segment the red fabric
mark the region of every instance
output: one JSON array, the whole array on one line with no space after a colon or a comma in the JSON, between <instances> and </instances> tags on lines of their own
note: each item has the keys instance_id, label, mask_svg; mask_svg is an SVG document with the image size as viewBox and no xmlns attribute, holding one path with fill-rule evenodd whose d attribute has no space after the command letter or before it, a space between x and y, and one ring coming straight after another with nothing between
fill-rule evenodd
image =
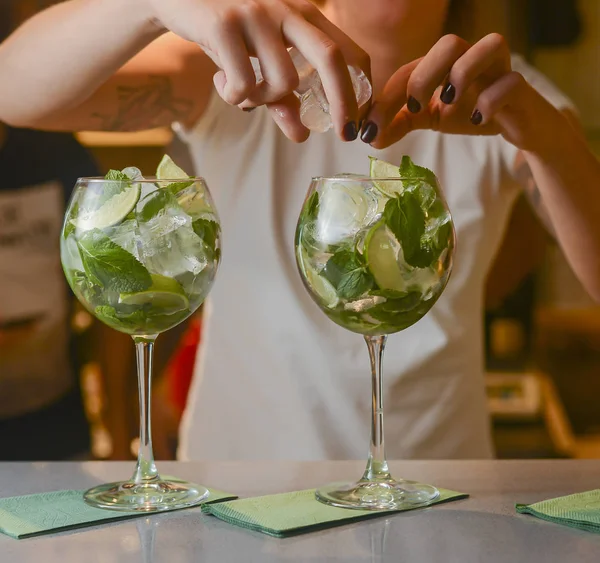
<instances>
[{"instance_id":1,"label":"red fabric","mask_svg":"<svg viewBox=\"0 0 600 563\"><path fill-rule=\"evenodd\" d=\"M172 404L181 414L185 408L187 398L193 375L194 365L197 351L201 336L201 323L200 319L194 318L190 322L177 350L168 365L167 371L168 375L169 393Z\"/></svg>"}]
</instances>

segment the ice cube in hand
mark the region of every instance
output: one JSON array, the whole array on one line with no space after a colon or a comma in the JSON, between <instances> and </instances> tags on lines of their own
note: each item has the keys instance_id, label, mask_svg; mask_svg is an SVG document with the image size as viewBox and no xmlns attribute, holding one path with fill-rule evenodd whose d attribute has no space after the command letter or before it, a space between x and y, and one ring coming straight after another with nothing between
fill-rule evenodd
<instances>
[{"instance_id":1,"label":"ice cube in hand","mask_svg":"<svg viewBox=\"0 0 600 563\"><path fill-rule=\"evenodd\" d=\"M330 109L321 80L316 70L298 50L292 47L288 50L299 77L299 84L295 92L301 103L300 117L303 124L309 129L316 132L326 132L333 127L330 115ZM372 88L370 82L362 70L356 67L348 66L350 76L359 108L368 102L372 95ZM259 61L256 57L250 57L258 84L264 80Z\"/></svg>"}]
</instances>

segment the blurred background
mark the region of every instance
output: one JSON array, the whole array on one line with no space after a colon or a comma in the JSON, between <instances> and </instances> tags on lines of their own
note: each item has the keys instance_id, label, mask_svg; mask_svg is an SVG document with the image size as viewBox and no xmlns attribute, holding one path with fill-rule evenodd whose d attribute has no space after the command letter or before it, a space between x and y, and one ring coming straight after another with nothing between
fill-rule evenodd
<instances>
[{"instance_id":1,"label":"blurred background","mask_svg":"<svg viewBox=\"0 0 600 563\"><path fill-rule=\"evenodd\" d=\"M485 321L488 395L498 456L504 458L565 457L600 458L600 410L595 399L600 395L600 308L592 303L572 274L561 253L522 199L514 207L510 227L488 280ZM505 35L513 48L548 76L575 102L591 144L600 156L600 16L599 0L473 0L474 8L463 34L472 41L494 30ZM73 301L72 325L76 340L78 374L91 436L91 457L101 459L131 459L137 449L137 396L133 348L129 337L104 328ZM183 409L201 329L201 313L187 323L161 336L157 348L154 431L158 458L173 458L177 446L177 425ZM120 169L133 164L144 170L154 170L163 154L172 148L173 136L169 129L136 133L79 133L75 138L91 155L103 175L109 168ZM9 21L0 22L8 31L53 1L49 0L0 0Z\"/></svg>"}]
</instances>

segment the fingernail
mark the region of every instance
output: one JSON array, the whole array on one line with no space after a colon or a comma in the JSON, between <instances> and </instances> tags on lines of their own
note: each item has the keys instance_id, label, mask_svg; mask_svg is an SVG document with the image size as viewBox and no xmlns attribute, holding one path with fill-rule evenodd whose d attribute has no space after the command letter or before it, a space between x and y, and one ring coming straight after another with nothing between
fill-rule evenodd
<instances>
[{"instance_id":1,"label":"fingernail","mask_svg":"<svg viewBox=\"0 0 600 563\"><path fill-rule=\"evenodd\" d=\"M455 97L456 91L454 86L449 82L442 91L440 97L440 98L443 103L448 105L452 103Z\"/></svg>"},{"instance_id":2,"label":"fingernail","mask_svg":"<svg viewBox=\"0 0 600 563\"><path fill-rule=\"evenodd\" d=\"M408 109L410 112L415 114L420 112L421 108L421 104L414 97L410 96L408 99L407 104Z\"/></svg>"},{"instance_id":3,"label":"fingernail","mask_svg":"<svg viewBox=\"0 0 600 563\"><path fill-rule=\"evenodd\" d=\"M378 128L376 124L372 121L368 121L365 125L361 137L361 139L364 143L369 144L376 138L378 132Z\"/></svg>"},{"instance_id":4,"label":"fingernail","mask_svg":"<svg viewBox=\"0 0 600 563\"><path fill-rule=\"evenodd\" d=\"M343 138L347 141L354 141L358 135L358 131L357 127L356 122L352 121L346 124L343 129Z\"/></svg>"},{"instance_id":5,"label":"fingernail","mask_svg":"<svg viewBox=\"0 0 600 563\"><path fill-rule=\"evenodd\" d=\"M471 123L474 125L479 125L482 123L483 117L480 111L476 109L473 113L470 119Z\"/></svg>"},{"instance_id":6,"label":"fingernail","mask_svg":"<svg viewBox=\"0 0 600 563\"><path fill-rule=\"evenodd\" d=\"M245 107L241 110L248 113L253 111L257 108L255 107Z\"/></svg>"}]
</instances>

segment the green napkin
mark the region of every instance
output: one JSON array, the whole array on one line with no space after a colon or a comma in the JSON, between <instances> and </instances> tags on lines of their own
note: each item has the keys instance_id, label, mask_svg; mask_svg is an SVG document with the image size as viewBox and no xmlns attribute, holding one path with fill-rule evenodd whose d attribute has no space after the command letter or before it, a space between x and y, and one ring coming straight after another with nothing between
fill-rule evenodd
<instances>
[{"instance_id":1,"label":"green napkin","mask_svg":"<svg viewBox=\"0 0 600 563\"><path fill-rule=\"evenodd\" d=\"M147 517L152 513L142 512L117 512L88 506L83 499L84 490L62 490L0 499L0 532L17 539L21 539L61 531L92 526L96 524L140 517ZM236 496L216 490L209 489L209 497L202 503L211 503L238 498Z\"/></svg>"},{"instance_id":2,"label":"green napkin","mask_svg":"<svg viewBox=\"0 0 600 563\"><path fill-rule=\"evenodd\" d=\"M517 504L516 509L518 513L529 514L548 521L583 530L600 533L600 489L589 491L547 500L529 505Z\"/></svg>"},{"instance_id":3,"label":"green napkin","mask_svg":"<svg viewBox=\"0 0 600 563\"><path fill-rule=\"evenodd\" d=\"M306 490L238 500L211 505L204 505L201 510L231 524L277 537L284 537L327 528L361 520L410 509L395 511L384 510L380 511L347 509L325 505L315 499L315 489ZM439 488L440 496L434 504L465 498L469 495Z\"/></svg>"}]
</instances>

